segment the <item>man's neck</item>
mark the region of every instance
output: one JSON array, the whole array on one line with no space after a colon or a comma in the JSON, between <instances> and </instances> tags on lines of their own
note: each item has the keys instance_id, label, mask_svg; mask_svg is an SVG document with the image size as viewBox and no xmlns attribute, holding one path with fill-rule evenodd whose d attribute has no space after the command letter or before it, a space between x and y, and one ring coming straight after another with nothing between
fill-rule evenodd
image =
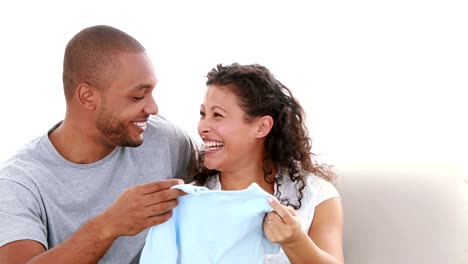
<instances>
[{"instance_id":1,"label":"man's neck","mask_svg":"<svg viewBox=\"0 0 468 264\"><path fill-rule=\"evenodd\" d=\"M93 133L91 129L83 126L79 126L75 125L71 122L64 120L58 127L49 133L49 138L52 144L62 157L71 162L79 164L87 164L95 162L102 159L111 153L115 148L116 146L106 145L101 142L98 142L97 138L92 136Z\"/></svg>"}]
</instances>

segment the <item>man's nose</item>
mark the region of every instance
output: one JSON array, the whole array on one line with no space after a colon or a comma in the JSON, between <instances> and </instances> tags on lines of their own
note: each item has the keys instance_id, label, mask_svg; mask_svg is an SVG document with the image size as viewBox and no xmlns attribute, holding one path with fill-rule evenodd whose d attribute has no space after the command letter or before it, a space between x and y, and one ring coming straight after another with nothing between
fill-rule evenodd
<instances>
[{"instance_id":1,"label":"man's nose","mask_svg":"<svg viewBox=\"0 0 468 264\"><path fill-rule=\"evenodd\" d=\"M146 114L155 115L158 113L158 107L155 101L153 96L150 96L149 101L145 106L144 110Z\"/></svg>"}]
</instances>

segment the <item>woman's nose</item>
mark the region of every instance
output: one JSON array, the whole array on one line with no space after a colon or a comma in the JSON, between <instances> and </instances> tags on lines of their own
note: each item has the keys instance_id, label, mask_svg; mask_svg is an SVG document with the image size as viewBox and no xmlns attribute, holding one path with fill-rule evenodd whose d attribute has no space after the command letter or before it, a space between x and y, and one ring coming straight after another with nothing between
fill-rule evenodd
<instances>
[{"instance_id":1,"label":"woman's nose","mask_svg":"<svg viewBox=\"0 0 468 264\"><path fill-rule=\"evenodd\" d=\"M201 136L209 132L210 131L209 127L209 123L205 120L207 119L200 119L198 126L198 132L200 136Z\"/></svg>"}]
</instances>

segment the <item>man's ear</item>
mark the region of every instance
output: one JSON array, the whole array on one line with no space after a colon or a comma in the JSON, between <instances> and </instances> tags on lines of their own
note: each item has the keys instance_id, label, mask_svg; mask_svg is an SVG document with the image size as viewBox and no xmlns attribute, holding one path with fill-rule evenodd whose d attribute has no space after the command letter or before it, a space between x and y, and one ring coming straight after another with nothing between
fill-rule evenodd
<instances>
[{"instance_id":1,"label":"man's ear","mask_svg":"<svg viewBox=\"0 0 468 264\"><path fill-rule=\"evenodd\" d=\"M76 93L75 95L78 100L79 104L83 106L86 109L90 110L94 110L96 109L96 105L98 98L99 93L96 89L96 88L86 83L79 83L76 89Z\"/></svg>"},{"instance_id":2,"label":"man's ear","mask_svg":"<svg viewBox=\"0 0 468 264\"><path fill-rule=\"evenodd\" d=\"M273 127L274 121L272 117L268 115L266 115L258 118L257 123L258 125L256 135L257 138L262 138L267 136Z\"/></svg>"}]
</instances>

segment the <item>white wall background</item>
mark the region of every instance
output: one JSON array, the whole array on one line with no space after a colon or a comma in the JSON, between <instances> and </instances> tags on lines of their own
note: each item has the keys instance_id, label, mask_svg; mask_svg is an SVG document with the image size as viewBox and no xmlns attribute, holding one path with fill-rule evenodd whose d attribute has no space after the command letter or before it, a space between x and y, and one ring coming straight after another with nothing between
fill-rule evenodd
<instances>
[{"instance_id":1,"label":"white wall background","mask_svg":"<svg viewBox=\"0 0 468 264\"><path fill-rule=\"evenodd\" d=\"M199 108L204 90L205 73L218 63L261 63L268 67L285 84L290 87L305 108L313 143L313 151L319 155L319 160L341 167L366 168L384 166L388 169L394 164L415 170L435 166L463 167L467 164L467 139L468 41L468 10L466 1L427 1L405 0L383 1L357 0L349 1L123 1L4 1L0 3L0 121L0 162L6 159L24 143L43 133L63 117L64 109L61 81L61 70L64 47L70 38L82 28L97 24L105 24L117 27L136 37L147 49L154 62L159 80L155 95L161 113L195 135Z\"/></svg>"}]
</instances>

